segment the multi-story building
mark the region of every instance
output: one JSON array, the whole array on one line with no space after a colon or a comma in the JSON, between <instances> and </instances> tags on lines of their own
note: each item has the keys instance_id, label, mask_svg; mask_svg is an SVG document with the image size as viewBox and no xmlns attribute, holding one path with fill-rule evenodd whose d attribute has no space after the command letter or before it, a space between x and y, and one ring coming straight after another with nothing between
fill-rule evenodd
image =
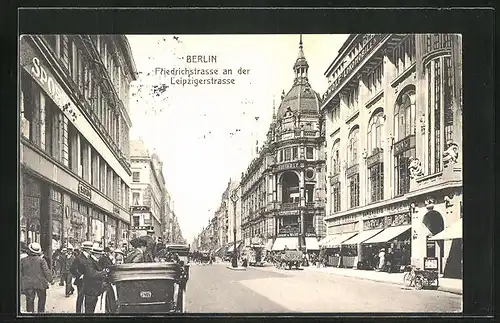
<instances>
[{"instance_id":1,"label":"multi-story building","mask_svg":"<svg viewBox=\"0 0 500 323\"><path fill-rule=\"evenodd\" d=\"M370 258L381 246L398 253L409 262L411 248L411 263L423 269L425 258L437 258L440 271L455 276L460 273L461 239L433 242L431 237L460 221L462 198L462 169L459 154L462 145L461 132L461 40L458 35L442 34L405 35L401 34L367 34L363 35L350 35L325 73L330 86L323 97L321 108L327 119L327 162L329 182L326 223L328 235L328 244L332 247L344 246L351 256L356 256L355 262Z\"/></svg>"},{"instance_id":2,"label":"multi-story building","mask_svg":"<svg viewBox=\"0 0 500 323\"><path fill-rule=\"evenodd\" d=\"M165 191L165 183L162 171L162 163L156 154L150 154L146 146L142 140L130 140L130 153L132 177L131 190L131 203L132 221L130 231L132 238L140 235L152 234L157 238L162 236L162 220L164 207L163 206Z\"/></svg>"},{"instance_id":3,"label":"multi-story building","mask_svg":"<svg viewBox=\"0 0 500 323\"><path fill-rule=\"evenodd\" d=\"M49 257L55 248L67 243L77 246L84 240L91 240L104 246L117 244L126 239L130 219L128 199L130 181L129 146L129 130L131 126L128 105L129 83L136 78L136 70L129 44L125 36L75 35L23 35L20 40L20 84L19 101L21 138L20 157L20 239L26 242L39 242Z\"/></svg>"},{"instance_id":4,"label":"multi-story building","mask_svg":"<svg viewBox=\"0 0 500 323\"><path fill-rule=\"evenodd\" d=\"M306 247L310 249L318 249L318 238L325 237L324 214L326 181L325 180L325 164L323 146L325 141L323 122L319 109L320 97L311 87L308 78L309 65L304 55L301 36L298 57L293 67L295 75L293 86L287 94L283 93L277 113L273 110L273 119L268 132L266 144L258 150L258 155L251 163L241 179L242 234L246 244L253 240L260 240L269 249L282 250L285 246L291 249Z\"/></svg>"}]
</instances>

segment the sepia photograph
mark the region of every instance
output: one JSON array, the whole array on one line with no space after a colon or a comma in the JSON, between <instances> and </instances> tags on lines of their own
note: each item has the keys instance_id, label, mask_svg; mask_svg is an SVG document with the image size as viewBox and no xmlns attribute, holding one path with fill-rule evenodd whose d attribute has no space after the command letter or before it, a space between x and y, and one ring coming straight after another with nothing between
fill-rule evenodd
<instances>
[{"instance_id":1,"label":"sepia photograph","mask_svg":"<svg viewBox=\"0 0 500 323\"><path fill-rule=\"evenodd\" d=\"M18 99L19 121L19 315L67 314L133 315L144 314L255 313L463 313L462 54L461 33L270 34L67 34L22 34L19 41Z\"/></svg>"}]
</instances>

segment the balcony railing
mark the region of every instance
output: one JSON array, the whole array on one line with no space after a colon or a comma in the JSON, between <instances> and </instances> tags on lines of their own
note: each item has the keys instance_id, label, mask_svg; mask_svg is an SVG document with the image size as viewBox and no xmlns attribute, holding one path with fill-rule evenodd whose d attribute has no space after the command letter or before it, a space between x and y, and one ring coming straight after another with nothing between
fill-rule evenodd
<instances>
[{"instance_id":1,"label":"balcony railing","mask_svg":"<svg viewBox=\"0 0 500 323\"><path fill-rule=\"evenodd\" d=\"M372 51L384 38L386 36L383 34L372 34L370 35L366 35L365 43L363 47L353 60L350 63L330 85L327 90L323 97L323 101L328 101L332 95L342 82L348 78L352 77L353 72L356 68Z\"/></svg>"}]
</instances>

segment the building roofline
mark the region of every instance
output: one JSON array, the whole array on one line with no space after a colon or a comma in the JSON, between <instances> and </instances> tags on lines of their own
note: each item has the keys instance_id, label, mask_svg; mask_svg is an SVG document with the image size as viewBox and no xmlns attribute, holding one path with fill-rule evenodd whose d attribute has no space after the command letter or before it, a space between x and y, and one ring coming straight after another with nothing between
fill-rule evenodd
<instances>
[{"instance_id":1,"label":"building roofline","mask_svg":"<svg viewBox=\"0 0 500 323\"><path fill-rule=\"evenodd\" d=\"M346 40L338 51L337 55L333 61L328 67L324 73L326 77L333 69L338 63L340 59L344 57L347 51L347 50L354 41L359 35L360 34L350 34Z\"/></svg>"}]
</instances>

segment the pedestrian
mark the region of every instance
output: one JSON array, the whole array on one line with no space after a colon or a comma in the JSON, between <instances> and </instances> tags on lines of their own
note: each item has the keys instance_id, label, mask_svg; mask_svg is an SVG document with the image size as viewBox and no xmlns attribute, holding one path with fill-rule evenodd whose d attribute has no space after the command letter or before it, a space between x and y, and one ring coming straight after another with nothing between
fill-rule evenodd
<instances>
[{"instance_id":1,"label":"pedestrian","mask_svg":"<svg viewBox=\"0 0 500 323\"><path fill-rule=\"evenodd\" d=\"M86 241L81 244L82 249L75 258L71 266L70 271L74 279L74 284L77 288L76 313L82 313L82 305L84 305L85 294L84 293L84 279L85 268L90 265L90 252L93 244L89 241Z\"/></svg>"},{"instance_id":2,"label":"pedestrian","mask_svg":"<svg viewBox=\"0 0 500 323\"><path fill-rule=\"evenodd\" d=\"M136 238L130 242L133 248L132 250L127 256L125 260L125 263L138 263L145 262L145 260L144 253L147 247L147 243L145 240L139 239Z\"/></svg>"},{"instance_id":3,"label":"pedestrian","mask_svg":"<svg viewBox=\"0 0 500 323\"><path fill-rule=\"evenodd\" d=\"M124 252L120 249L116 249L114 252L115 264L119 265L120 264L124 263L124 256L125 256Z\"/></svg>"},{"instance_id":4,"label":"pedestrian","mask_svg":"<svg viewBox=\"0 0 500 323\"><path fill-rule=\"evenodd\" d=\"M103 285L104 277L107 272L100 264L100 260L104 253L103 248L99 246L95 245L91 248L88 264L84 269L83 278L84 291L85 299L84 301L85 305L85 313L94 313L98 301L103 292Z\"/></svg>"},{"instance_id":5,"label":"pedestrian","mask_svg":"<svg viewBox=\"0 0 500 323\"><path fill-rule=\"evenodd\" d=\"M20 253L21 251L20 255L20 259L22 259L28 256L28 247L26 243L25 242L21 242Z\"/></svg>"},{"instance_id":6,"label":"pedestrian","mask_svg":"<svg viewBox=\"0 0 500 323\"><path fill-rule=\"evenodd\" d=\"M385 264L385 248L381 248L383 249L380 249L379 256L379 264L378 269L381 270L382 270Z\"/></svg>"},{"instance_id":7,"label":"pedestrian","mask_svg":"<svg viewBox=\"0 0 500 323\"><path fill-rule=\"evenodd\" d=\"M61 275L65 284L65 297L68 297L74 293L74 288L72 284L72 278L73 278L70 270L74 260L75 260L75 257L73 253L73 248L71 247L67 247L69 248L63 248L62 263Z\"/></svg>"},{"instance_id":8,"label":"pedestrian","mask_svg":"<svg viewBox=\"0 0 500 323\"><path fill-rule=\"evenodd\" d=\"M21 287L22 293L26 295L26 308L27 312L34 313L34 305L35 297L38 297L37 313L45 313L46 291L49 287L49 283L53 285L53 281L51 273L47 263L41 256L43 253L40 244L35 242L30 244L28 247L28 256L21 260Z\"/></svg>"}]
</instances>

